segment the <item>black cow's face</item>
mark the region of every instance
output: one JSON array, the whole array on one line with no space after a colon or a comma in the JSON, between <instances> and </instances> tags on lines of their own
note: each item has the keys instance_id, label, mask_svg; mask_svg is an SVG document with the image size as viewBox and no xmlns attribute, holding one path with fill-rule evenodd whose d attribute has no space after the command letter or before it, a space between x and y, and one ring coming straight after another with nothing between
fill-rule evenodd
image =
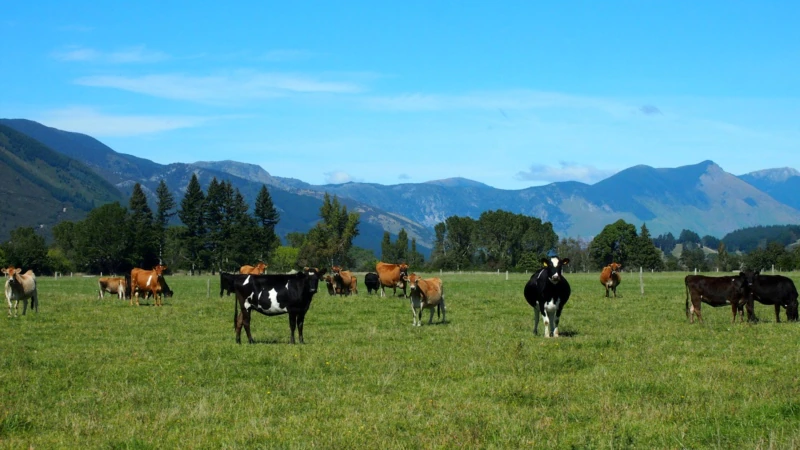
<instances>
[{"instance_id":1,"label":"black cow's face","mask_svg":"<svg viewBox=\"0 0 800 450\"><path fill-rule=\"evenodd\" d=\"M545 275L550 283L556 284L560 282L562 278L562 270L564 266L568 265L570 259L566 258L562 260L557 257L550 258L543 258L541 261L544 269Z\"/></svg>"},{"instance_id":2,"label":"black cow's face","mask_svg":"<svg viewBox=\"0 0 800 450\"><path fill-rule=\"evenodd\" d=\"M311 294L317 293L319 282L326 271L325 267L321 269L314 268L310 268L306 267L302 273L307 279L308 286Z\"/></svg>"},{"instance_id":3,"label":"black cow's face","mask_svg":"<svg viewBox=\"0 0 800 450\"><path fill-rule=\"evenodd\" d=\"M785 306L786 307L786 311L787 319L790 321L797 321L800 319L798 316L798 305L797 301L795 301Z\"/></svg>"}]
</instances>

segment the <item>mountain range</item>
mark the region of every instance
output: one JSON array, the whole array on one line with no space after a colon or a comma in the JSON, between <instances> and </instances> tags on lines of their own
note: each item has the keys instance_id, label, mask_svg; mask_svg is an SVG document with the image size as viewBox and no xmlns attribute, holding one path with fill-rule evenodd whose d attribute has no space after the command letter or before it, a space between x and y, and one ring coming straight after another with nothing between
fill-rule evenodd
<instances>
[{"instance_id":1,"label":"mountain range","mask_svg":"<svg viewBox=\"0 0 800 450\"><path fill-rule=\"evenodd\" d=\"M139 182L150 197L160 181L164 180L179 202L192 175L196 173L204 189L213 177L230 180L251 205L262 185L266 185L281 216L276 230L281 237L292 231L305 232L315 224L324 193L335 194L350 211L361 212L360 234L354 244L378 251L384 230L396 235L402 227L422 247L430 248L434 239L433 226L453 215L477 218L485 211L502 209L510 212L534 216L552 223L555 231L563 236L591 238L609 224L621 219L638 226L645 222L653 236L671 231L675 236L683 229L719 237L738 229L757 225L800 224L800 201L795 194L800 186L800 172L791 168L768 169L737 176L728 173L712 161L674 168L655 168L643 165L633 166L592 185L578 182L560 182L518 190L501 190L472 180L457 178L390 185L351 182L343 184L313 185L300 180L272 175L260 166L236 161L201 161L163 165L131 155L119 153L90 136L56 129L26 119L0 119L0 175L0 190L7 193L25 192L47 204L47 211L66 208L73 214L46 214L35 222L20 212L21 204L0 200L0 239L6 239L9 231L17 226L51 226L61 220L77 220L95 205L110 201L126 203L134 184ZM38 165L19 165L32 159L28 147L60 156L62 160L51 158L55 167L71 167L69 174L59 171L58 180L74 180L67 183L83 202L80 207L73 204L61 189L48 184L47 159L35 159Z\"/></svg>"}]
</instances>

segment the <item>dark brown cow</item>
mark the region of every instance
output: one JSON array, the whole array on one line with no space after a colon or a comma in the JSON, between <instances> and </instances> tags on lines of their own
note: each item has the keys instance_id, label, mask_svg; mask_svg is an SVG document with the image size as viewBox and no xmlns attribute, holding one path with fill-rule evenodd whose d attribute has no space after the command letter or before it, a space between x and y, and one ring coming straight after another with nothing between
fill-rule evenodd
<instances>
[{"instance_id":1,"label":"dark brown cow","mask_svg":"<svg viewBox=\"0 0 800 450\"><path fill-rule=\"evenodd\" d=\"M254 266L248 265L241 266L239 273L242 274L252 274L256 275L265 274L268 266L264 262L260 261Z\"/></svg>"},{"instance_id":2,"label":"dark brown cow","mask_svg":"<svg viewBox=\"0 0 800 450\"><path fill-rule=\"evenodd\" d=\"M104 298L104 293L107 292L117 296L121 300L125 298L127 287L127 282L125 277L102 277L98 279L99 293L99 298Z\"/></svg>"},{"instance_id":3,"label":"dark brown cow","mask_svg":"<svg viewBox=\"0 0 800 450\"><path fill-rule=\"evenodd\" d=\"M130 303L131 307L135 298L136 305L140 306L139 297L141 291L143 296L147 293L151 293L154 296L155 306L163 306L162 299L162 287L158 280L167 267L160 264L150 270L146 270L139 268L132 269L131 274L131 296Z\"/></svg>"},{"instance_id":4,"label":"dark brown cow","mask_svg":"<svg viewBox=\"0 0 800 450\"><path fill-rule=\"evenodd\" d=\"M393 287L393 293L396 297L396 289L400 286L403 290L403 296L407 298L406 291L406 287L409 267L406 263L398 264L391 264L380 262L376 263L376 271L379 277L381 292L381 297L385 297L385 287Z\"/></svg>"},{"instance_id":5,"label":"dark brown cow","mask_svg":"<svg viewBox=\"0 0 800 450\"><path fill-rule=\"evenodd\" d=\"M5 294L9 308L9 316L12 316L12 301L14 301L13 306L13 316L17 315L19 301L23 300L23 316L27 313L28 299L31 299L31 309L38 313L38 294L34 272L29 270L23 274L20 269L12 266L1 270L7 277L5 284Z\"/></svg>"},{"instance_id":6,"label":"dark brown cow","mask_svg":"<svg viewBox=\"0 0 800 450\"><path fill-rule=\"evenodd\" d=\"M753 305L748 290L745 275L741 272L738 276L730 276L712 277L700 275L689 275L685 276L686 299L686 315L692 324L696 315L699 322L703 321L701 314L701 303L703 302L713 307L718 307L728 305L732 307L733 323L736 319L737 311L746 305L748 313L748 318L753 318Z\"/></svg>"},{"instance_id":7,"label":"dark brown cow","mask_svg":"<svg viewBox=\"0 0 800 450\"><path fill-rule=\"evenodd\" d=\"M612 291L615 299L617 296L616 290L621 281L621 277L620 273L622 266L617 263L611 263L611 264L603 268L600 277L600 282L605 288L605 296L607 299L610 295L608 291Z\"/></svg>"}]
</instances>

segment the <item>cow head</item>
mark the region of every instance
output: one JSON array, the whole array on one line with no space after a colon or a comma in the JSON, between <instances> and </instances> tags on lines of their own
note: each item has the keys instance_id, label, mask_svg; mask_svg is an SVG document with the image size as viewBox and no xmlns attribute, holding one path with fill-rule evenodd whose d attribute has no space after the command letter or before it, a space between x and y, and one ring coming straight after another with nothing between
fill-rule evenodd
<instances>
[{"instance_id":1,"label":"cow head","mask_svg":"<svg viewBox=\"0 0 800 450\"><path fill-rule=\"evenodd\" d=\"M158 275L156 276L160 276L164 273L163 272L167 270L167 266L166 266L159 264L153 268L153 272L154 272Z\"/></svg>"},{"instance_id":2,"label":"cow head","mask_svg":"<svg viewBox=\"0 0 800 450\"><path fill-rule=\"evenodd\" d=\"M560 259L556 256L551 258L542 258L541 262L543 266L543 274L551 283L556 284L560 282L562 278L562 271L563 267L569 264L569 258Z\"/></svg>"},{"instance_id":3,"label":"cow head","mask_svg":"<svg viewBox=\"0 0 800 450\"><path fill-rule=\"evenodd\" d=\"M316 268L309 267L305 267L302 272L299 272L298 275L306 278L307 285L311 294L315 294L318 289L318 285L320 280L326 272L325 268L320 269Z\"/></svg>"},{"instance_id":4,"label":"cow head","mask_svg":"<svg viewBox=\"0 0 800 450\"><path fill-rule=\"evenodd\" d=\"M20 273L22 269L16 268L12 267L14 266L9 266L8 268L4 268L2 269L2 273L4 274L10 279L14 278L14 275Z\"/></svg>"},{"instance_id":5,"label":"cow head","mask_svg":"<svg viewBox=\"0 0 800 450\"><path fill-rule=\"evenodd\" d=\"M609 266L611 270L611 274L614 274L620 271L621 271L622 267L621 264L615 263L612 262Z\"/></svg>"}]
</instances>

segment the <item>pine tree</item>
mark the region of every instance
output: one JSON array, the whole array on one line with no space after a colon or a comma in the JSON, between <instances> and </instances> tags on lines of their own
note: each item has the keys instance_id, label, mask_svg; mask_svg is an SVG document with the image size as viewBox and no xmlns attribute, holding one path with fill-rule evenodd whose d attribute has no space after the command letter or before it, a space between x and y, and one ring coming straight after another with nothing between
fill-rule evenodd
<instances>
[{"instance_id":1,"label":"pine tree","mask_svg":"<svg viewBox=\"0 0 800 450\"><path fill-rule=\"evenodd\" d=\"M132 246L132 261L137 267L149 269L159 263L158 254L158 243L156 239L156 233L152 211L147 203L147 199L140 184L136 183L134 186L129 203L129 220Z\"/></svg>"},{"instance_id":2,"label":"pine tree","mask_svg":"<svg viewBox=\"0 0 800 450\"><path fill-rule=\"evenodd\" d=\"M203 267L202 265L204 256L203 246L207 233L204 220L204 210L205 196L195 173L193 174L181 203L181 208L178 212L178 216L186 228L182 241L186 252L185 257L188 261L191 267L191 274L194 275L195 271Z\"/></svg>"},{"instance_id":3,"label":"pine tree","mask_svg":"<svg viewBox=\"0 0 800 450\"><path fill-rule=\"evenodd\" d=\"M257 246L259 250L259 259L263 261L268 261L273 253L280 244L280 240L274 230L279 221L280 216L274 205L267 186L263 185L255 201L254 214L259 227Z\"/></svg>"},{"instance_id":4,"label":"pine tree","mask_svg":"<svg viewBox=\"0 0 800 450\"><path fill-rule=\"evenodd\" d=\"M340 204L336 196L331 199L330 195L326 192L320 211L321 221L317 223L315 227L310 230L298 256L298 262L304 266L315 267L328 267L332 265L339 265L346 268L351 267L354 263L349 255L349 251L352 246L352 241L359 234L358 227L360 220L360 215L356 212L348 213L346 206Z\"/></svg>"},{"instance_id":5,"label":"pine tree","mask_svg":"<svg viewBox=\"0 0 800 450\"><path fill-rule=\"evenodd\" d=\"M399 263L396 257L396 247L392 245L391 240L391 236L388 231L384 231L381 246L381 261L389 263Z\"/></svg>"},{"instance_id":6,"label":"pine tree","mask_svg":"<svg viewBox=\"0 0 800 450\"><path fill-rule=\"evenodd\" d=\"M163 178L157 187L156 194L157 198L156 203L157 204L155 222L156 232L159 245L158 252L159 259L163 258L163 252L165 247L166 233L166 229L170 220L178 212L174 210L176 205L173 195L169 190Z\"/></svg>"},{"instance_id":7,"label":"pine tree","mask_svg":"<svg viewBox=\"0 0 800 450\"><path fill-rule=\"evenodd\" d=\"M408 245L409 245L408 235L405 229L402 227L398 234L398 237L395 243L395 256L397 261L403 263L407 263L410 261Z\"/></svg>"}]
</instances>

